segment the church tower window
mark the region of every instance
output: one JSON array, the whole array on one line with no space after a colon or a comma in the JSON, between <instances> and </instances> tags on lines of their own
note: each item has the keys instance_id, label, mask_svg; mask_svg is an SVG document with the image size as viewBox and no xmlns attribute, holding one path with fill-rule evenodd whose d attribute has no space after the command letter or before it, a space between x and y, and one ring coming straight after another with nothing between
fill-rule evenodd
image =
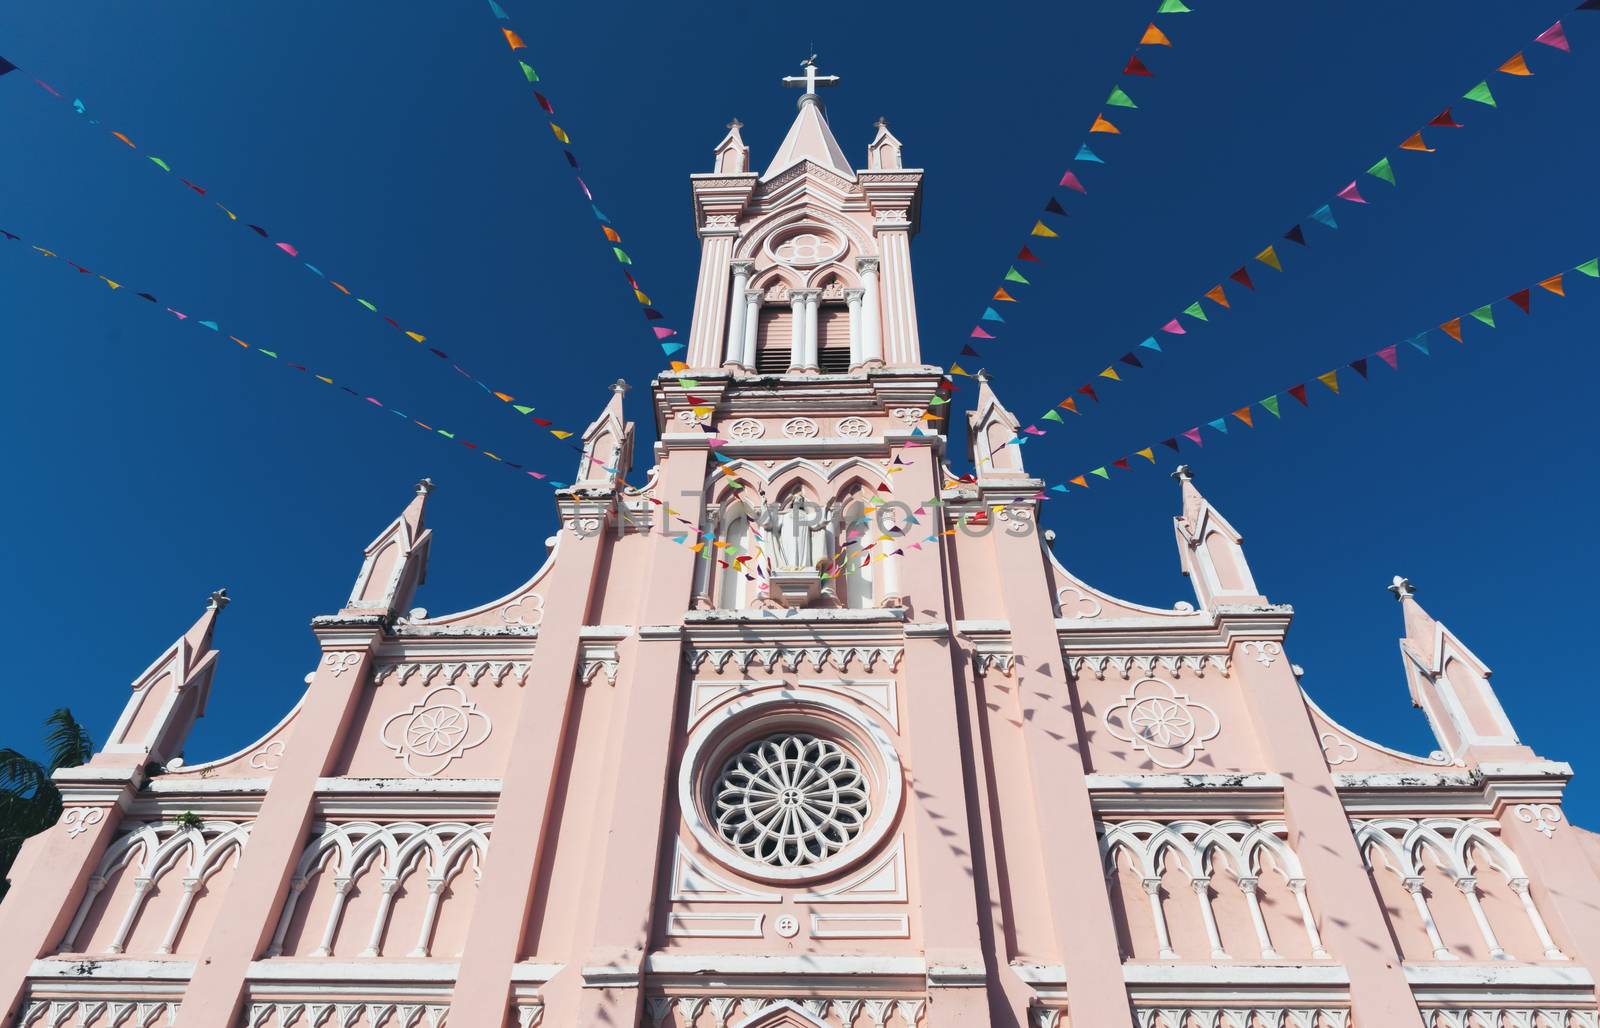
<instances>
[{"instance_id":1,"label":"church tower window","mask_svg":"<svg viewBox=\"0 0 1600 1028\"><path fill-rule=\"evenodd\" d=\"M856 760L836 743L805 733L784 733L764 737L744 747L726 763L714 786L713 810L719 835L746 858L775 867L802 867L825 861L848 845L865 828L870 812L868 782Z\"/></svg>"}]
</instances>

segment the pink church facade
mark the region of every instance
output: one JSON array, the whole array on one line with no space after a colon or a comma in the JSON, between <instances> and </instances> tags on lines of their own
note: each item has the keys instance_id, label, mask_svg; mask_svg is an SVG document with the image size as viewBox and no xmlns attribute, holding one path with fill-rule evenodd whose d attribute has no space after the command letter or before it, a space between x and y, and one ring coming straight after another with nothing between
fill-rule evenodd
<instances>
[{"instance_id":1,"label":"pink church facade","mask_svg":"<svg viewBox=\"0 0 1600 1028\"><path fill-rule=\"evenodd\" d=\"M56 773L67 808L60 823L24 846L0 915L0 1024L25 1028L489 1028L578 1025L617 1028L1598 1028L1600 838L1566 822L1561 799L1572 769L1523 745L1493 693L1489 669L1397 579L1404 679L1439 740L1430 756L1405 755L1340 727L1302 690L1286 636L1294 612L1259 587L1236 530L1180 468L1176 544L1196 599L1165 610L1125 602L1075 577L1053 557L1014 418L984 381L969 421L971 476L952 471L935 397L945 372L922 361L909 254L921 217L921 176L880 121L863 168L852 168L826 122L810 68L794 124L764 173L753 172L736 122L691 186L702 257L684 371L651 384L657 441L642 485L625 484L636 446L620 387L592 425L545 564L512 594L442 616L412 606L429 560L428 483L368 547L344 608L311 621L321 652L298 703L246 750L201 764L181 757L220 670L213 637L225 595L138 677L108 742L88 765Z\"/></svg>"}]
</instances>

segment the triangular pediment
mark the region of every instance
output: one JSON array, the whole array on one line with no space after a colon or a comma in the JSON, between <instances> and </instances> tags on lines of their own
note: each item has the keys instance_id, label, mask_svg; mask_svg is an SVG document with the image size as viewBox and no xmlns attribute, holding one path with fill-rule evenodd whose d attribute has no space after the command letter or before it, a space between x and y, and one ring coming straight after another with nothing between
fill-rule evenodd
<instances>
[{"instance_id":1,"label":"triangular pediment","mask_svg":"<svg viewBox=\"0 0 1600 1028\"><path fill-rule=\"evenodd\" d=\"M734 1025L734 1028L828 1028L826 1022L813 1016L791 1000L778 1000L758 1010L750 1016Z\"/></svg>"}]
</instances>

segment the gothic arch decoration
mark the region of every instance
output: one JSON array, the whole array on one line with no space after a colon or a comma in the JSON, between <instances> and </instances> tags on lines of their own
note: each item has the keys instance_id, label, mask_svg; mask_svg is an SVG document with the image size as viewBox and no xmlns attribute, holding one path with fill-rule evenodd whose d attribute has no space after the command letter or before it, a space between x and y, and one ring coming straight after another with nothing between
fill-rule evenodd
<instances>
[{"instance_id":1,"label":"gothic arch decoration","mask_svg":"<svg viewBox=\"0 0 1600 1028\"><path fill-rule=\"evenodd\" d=\"M1282 821L1251 822L1242 820L1157 822L1148 819L1099 824L1101 853L1108 880L1119 878L1119 854L1129 858L1150 908L1149 922L1162 960L1192 959L1200 954L1177 953L1169 927L1169 908L1162 903L1163 884L1173 870L1187 880L1214 959L1229 959L1221 937L1211 892L1226 875L1218 873L1225 866L1231 873L1249 914L1257 953L1263 960L1283 959L1279 949L1289 941L1282 934L1291 925L1280 919L1276 942L1262 907L1286 890L1291 896L1306 937L1306 948L1314 959L1328 959L1306 892L1306 879L1297 855L1285 840L1286 826ZM1179 896L1166 897L1173 906L1183 902Z\"/></svg>"},{"instance_id":2,"label":"gothic arch decoration","mask_svg":"<svg viewBox=\"0 0 1600 1028\"><path fill-rule=\"evenodd\" d=\"M135 824L113 841L102 857L59 948L61 952L170 954L195 950L221 903L227 884L217 885L220 875L229 879L249 836L249 825L229 821L203 820L196 825L172 821ZM175 879L182 889L162 887Z\"/></svg>"},{"instance_id":3,"label":"gothic arch decoration","mask_svg":"<svg viewBox=\"0 0 1600 1028\"><path fill-rule=\"evenodd\" d=\"M758 290L767 298L786 296L789 291L803 287L804 278L791 269L780 266L774 266L765 269L751 278L748 288Z\"/></svg>"},{"instance_id":4,"label":"gothic arch decoration","mask_svg":"<svg viewBox=\"0 0 1600 1028\"><path fill-rule=\"evenodd\" d=\"M471 913L490 831L489 825L447 822L424 825L416 822L378 823L361 821L317 825L297 865L267 955L434 957L442 922L463 927Z\"/></svg>"},{"instance_id":5,"label":"gothic arch decoration","mask_svg":"<svg viewBox=\"0 0 1600 1028\"><path fill-rule=\"evenodd\" d=\"M846 255L861 257L874 257L878 254L872 237L850 218L810 203L789 206L758 218L746 225L733 254L735 259L753 259L765 254L768 239L790 227L812 222L832 230L846 242Z\"/></svg>"},{"instance_id":6,"label":"gothic arch decoration","mask_svg":"<svg viewBox=\"0 0 1600 1028\"><path fill-rule=\"evenodd\" d=\"M1528 878L1517 857L1496 834L1497 823L1487 818L1383 818L1351 822L1357 845L1380 893L1398 884L1409 897L1417 921L1411 923L1404 906L1398 903L1384 905L1397 939L1407 927L1420 927L1435 960L1460 960L1457 949L1482 949L1494 960L1518 959L1502 942L1501 933L1515 932L1543 949L1543 959L1568 960L1552 938L1530 892ZM1449 891L1429 888L1443 876L1459 895L1470 919L1455 920L1441 916L1440 903L1449 901Z\"/></svg>"}]
</instances>

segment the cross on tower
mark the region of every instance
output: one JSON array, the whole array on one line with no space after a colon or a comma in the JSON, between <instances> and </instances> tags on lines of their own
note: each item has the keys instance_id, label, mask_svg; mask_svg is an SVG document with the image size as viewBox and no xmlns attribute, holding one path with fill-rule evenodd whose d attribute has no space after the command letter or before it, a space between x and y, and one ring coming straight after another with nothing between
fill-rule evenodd
<instances>
[{"instance_id":1,"label":"cross on tower","mask_svg":"<svg viewBox=\"0 0 1600 1028\"><path fill-rule=\"evenodd\" d=\"M819 75L816 65L816 53L800 63L805 74L797 76L785 76L782 81L787 88L803 88L806 96L815 96L817 88L837 86L841 77L834 75Z\"/></svg>"}]
</instances>

